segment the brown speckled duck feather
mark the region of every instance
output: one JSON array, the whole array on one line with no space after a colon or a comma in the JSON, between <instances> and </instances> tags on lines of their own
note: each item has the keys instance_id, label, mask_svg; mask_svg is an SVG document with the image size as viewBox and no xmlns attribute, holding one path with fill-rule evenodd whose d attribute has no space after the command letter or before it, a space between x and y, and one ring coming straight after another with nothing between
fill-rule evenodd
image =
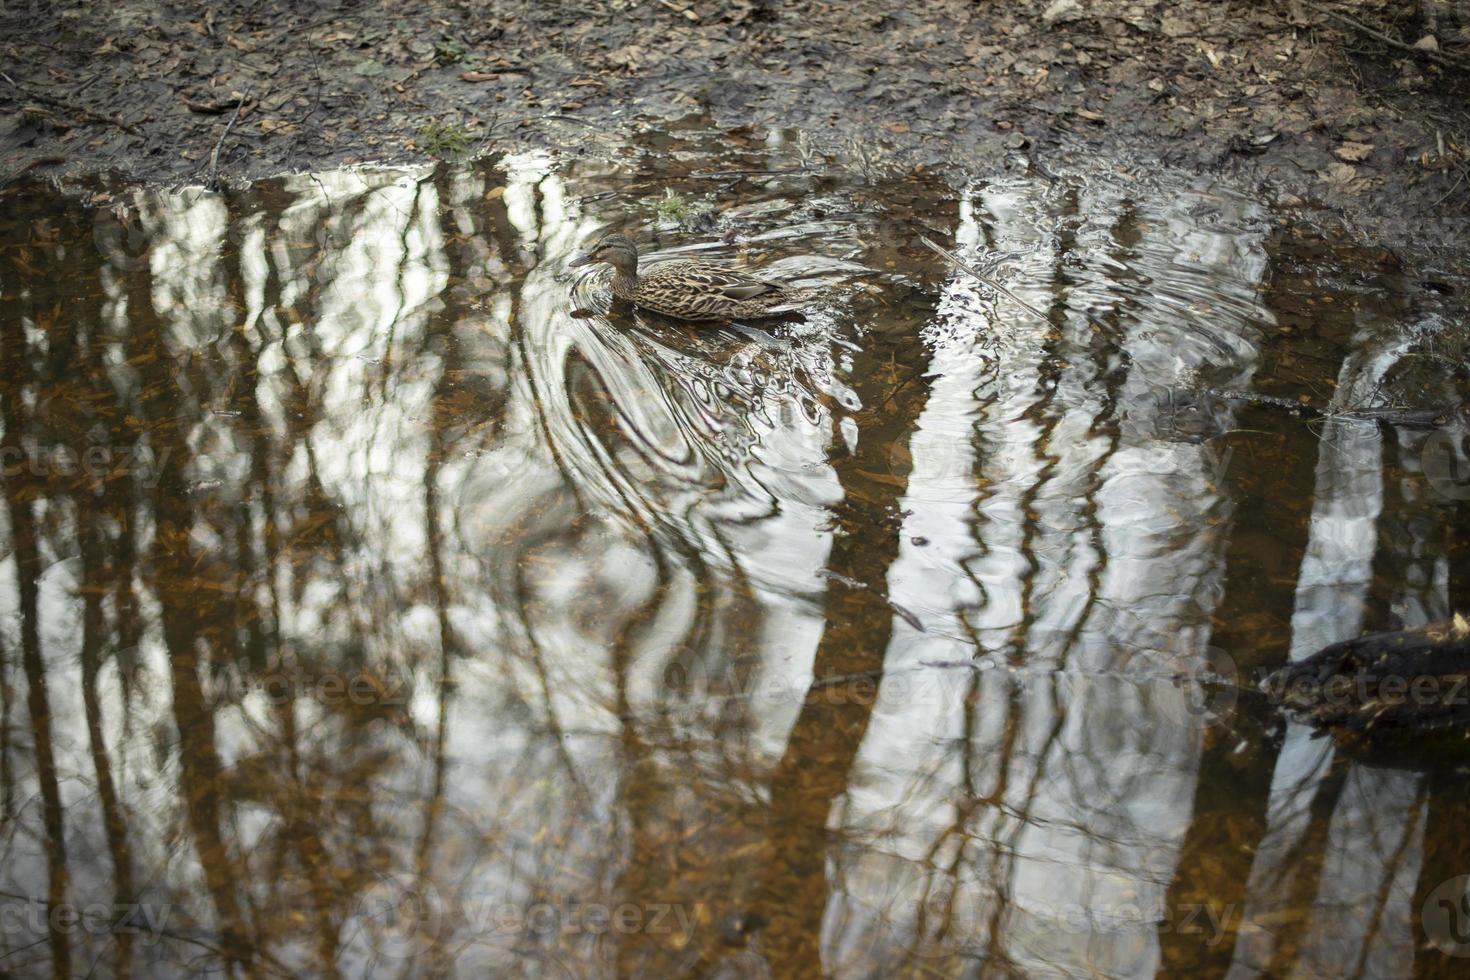
<instances>
[{"instance_id":1,"label":"brown speckled duck feather","mask_svg":"<svg viewBox=\"0 0 1470 980\"><path fill-rule=\"evenodd\" d=\"M636 247L623 235L608 235L570 261L572 268L600 261L613 267L612 291L615 296L666 316L692 321L717 321L766 317L795 311L810 293L780 283L702 261L676 260L655 263L639 274Z\"/></svg>"}]
</instances>

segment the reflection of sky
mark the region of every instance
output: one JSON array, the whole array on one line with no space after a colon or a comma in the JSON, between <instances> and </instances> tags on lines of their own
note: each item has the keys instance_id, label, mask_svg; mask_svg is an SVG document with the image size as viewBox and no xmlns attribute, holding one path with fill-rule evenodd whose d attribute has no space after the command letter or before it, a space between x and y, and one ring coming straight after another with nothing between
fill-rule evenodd
<instances>
[{"instance_id":1,"label":"reflection of sky","mask_svg":"<svg viewBox=\"0 0 1470 980\"><path fill-rule=\"evenodd\" d=\"M391 761L366 788L395 868L426 866L447 891L517 898L536 892L538 873L586 896L615 893L626 869L634 763L673 775L659 817L695 828L721 824L726 792L758 811L764 774L782 755L822 637L839 443L859 440L841 299L772 344L741 335L699 340L621 319L571 317L563 257L603 225L575 202L593 182L531 154L486 171L303 175L283 181L283 210L233 216L223 197L198 191L141 196L152 241L149 298L182 371L180 411L189 411L194 550L233 548L233 513L258 551L266 530L323 518L313 499L326 498L336 544L280 554L250 585L289 655L352 658L411 676L407 727L355 731L304 697L288 708L313 766L380 752ZM910 946L921 897L957 890L957 927L930 951L996 951L1026 973L1150 975L1161 960L1155 922L1190 819L1203 735L1184 688L1160 680L1202 659L1225 570L1223 467L1214 443L1175 431L1167 391L1209 381L1249 387L1264 309L1266 220L1256 205L1209 189L1082 181L1070 199L1051 184L1017 178L970 188L952 233L968 262L1005 257L998 274L1055 321L1048 325L958 273L947 274L926 337L928 394L909 442L890 451L904 485L899 553L885 579L895 618L878 705L835 813L825 956L855 962L872 943ZM1339 971L1335 946L1364 948L1372 971L1402 969L1423 812L1415 777L1354 768L1335 812L1303 970ZM209 896L189 847L159 603L142 575L141 681L126 693L111 659L98 685L137 862L148 880L208 921ZM1354 631L1371 569L1383 492L1377 429L1328 423L1294 624L1296 656ZM109 895L77 669L77 572L60 537L50 548L39 601L79 896ZM881 201L853 214L859 229L793 215L793 202L770 190L734 218L791 221L755 239L788 250L782 269L839 282L859 271ZM1268 835L1251 880L1252 909L1270 911L1277 865L1302 832L1327 753L1294 731L1279 761ZM218 681L215 738L227 768L283 752L280 714L258 691L236 697ZM266 889L281 816L263 801L238 800L231 855ZM1342 369L1341 392L1368 391L1403 352L1372 347ZM14 892L44 890L44 854L27 844L2 874ZM1342 909L1388 882L1382 919L1341 935ZM505 968L504 942L463 950L462 970ZM137 298L111 277L109 317L126 326ZM261 432L238 421L241 396L259 406ZM265 482L254 476L256 437L271 448ZM1240 942L1242 965L1262 955L1254 933ZM1216 405L1211 425L1229 428L1230 409Z\"/></svg>"},{"instance_id":2,"label":"reflection of sky","mask_svg":"<svg viewBox=\"0 0 1470 980\"><path fill-rule=\"evenodd\" d=\"M1411 905L1419 871L1418 852L1427 806L1420 789L1422 775L1353 765L1334 813L1326 861L1304 942L1305 961L1294 975L1409 975L1414 963ZM1302 659L1329 644L1359 635L1380 544L1378 523L1384 500L1381 432L1377 426L1330 419L1323 425L1308 540L1298 579L1292 626L1292 659ZM1291 725L1273 776L1268 828L1252 871L1248 922L1278 917L1285 895L1278 883L1297 875L1298 849L1311 823L1311 810L1333 759L1333 744L1300 725ZM1342 365L1333 405L1363 405L1410 346L1400 339L1384 345L1377 324L1365 324L1358 334L1359 351ZM1261 976L1275 945L1270 930L1251 930L1241 935L1233 977ZM1437 584L1438 596L1414 595L1414 602L1442 608L1444 583ZM1412 542L1395 542L1409 554L1418 550Z\"/></svg>"},{"instance_id":3,"label":"reflection of sky","mask_svg":"<svg viewBox=\"0 0 1470 980\"><path fill-rule=\"evenodd\" d=\"M1106 188L1083 197L1079 236L1092 239L1088 266L1067 272L1084 285L1069 295L1060 340L1051 341L1046 325L1002 299L992 308L963 274L950 279L941 305L930 398L913 439L904 550L889 577L893 598L924 620L928 633L901 632L887 663L909 666L967 660L976 634L994 667L977 675L963 668L938 682L907 685L882 707L868 735L846 818L882 833L884 844L914 861L932 853L941 867L951 860L941 842L956 831L974 852L966 866L986 868L1014 905L1009 914L992 920L990 907L962 910L975 934L956 938L974 948L1004 947L1029 971L1102 969L1122 976L1151 973L1157 955L1137 925L1163 904L1173 849L1187 826L1197 735L1177 692L1165 685L1121 681L1133 658L1163 652L1187 663L1204 649L1208 611L1223 570L1222 541L1208 526L1219 507L1207 448L1168 441L1165 420L1144 417L1152 402L1140 398L1127 406L1132 432L1160 432L1111 444L1105 431L1120 414L1087 351L1093 321L1115 314L1134 365L1125 392L1183 383L1207 365L1242 377L1251 362L1220 361L1219 350L1246 350L1264 310L1238 298L1256 295L1263 270L1260 215L1239 201L1188 201L1245 230L1212 231L1171 221L1170 204L1125 205ZM1052 238L1035 234L1047 221L1044 190L1023 185L981 189L962 209L956 241L973 247L976 262L991 252L1021 254L1016 278L1030 285L1027 301L1042 308L1058 258ZM1164 277L1181 254L1189 254L1189 282L1230 296L1209 310L1215 332L1244 340L1205 348L1178 344L1174 313L1109 282L1120 251L1134 274ZM1129 247L1110 240L1106 226L1133 207L1140 240ZM879 907L894 869L875 866L876 879L853 889ZM1006 668L1007 647L1019 636L1028 651L1023 671ZM994 795L994 804L975 810L969 788ZM1158 656L1139 671L1161 673L1168 667ZM1080 926L1073 903L1091 911ZM1212 293L1196 298L1202 316ZM994 920L1005 934L985 934Z\"/></svg>"}]
</instances>

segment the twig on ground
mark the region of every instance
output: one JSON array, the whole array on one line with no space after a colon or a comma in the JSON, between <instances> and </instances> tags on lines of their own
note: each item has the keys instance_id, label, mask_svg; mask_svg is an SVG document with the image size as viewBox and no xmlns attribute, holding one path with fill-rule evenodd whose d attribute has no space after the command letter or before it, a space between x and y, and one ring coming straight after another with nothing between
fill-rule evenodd
<instances>
[{"instance_id":1,"label":"twig on ground","mask_svg":"<svg viewBox=\"0 0 1470 980\"><path fill-rule=\"evenodd\" d=\"M224 143L239 117L250 96L249 89L241 96L233 113L216 143L210 156L209 167L208 171L209 175L208 179L211 184L216 180L218 169L218 158Z\"/></svg>"},{"instance_id":2,"label":"twig on ground","mask_svg":"<svg viewBox=\"0 0 1470 980\"><path fill-rule=\"evenodd\" d=\"M1432 206L1436 208L1452 195L1459 187L1466 177L1462 171L1455 182L1446 193L1436 200Z\"/></svg>"},{"instance_id":3,"label":"twig on ground","mask_svg":"<svg viewBox=\"0 0 1470 980\"><path fill-rule=\"evenodd\" d=\"M101 114L65 99L43 93L27 87L15 81L8 75L4 75L6 81L27 98L47 106L73 114L88 122L115 127L136 136L143 136L142 132L135 126L118 118Z\"/></svg>"},{"instance_id":4,"label":"twig on ground","mask_svg":"<svg viewBox=\"0 0 1470 980\"><path fill-rule=\"evenodd\" d=\"M53 155L35 157L26 162L14 171L0 179L0 188L6 187L13 183L31 169L42 166L63 164L67 162L64 157Z\"/></svg>"},{"instance_id":5,"label":"twig on ground","mask_svg":"<svg viewBox=\"0 0 1470 980\"><path fill-rule=\"evenodd\" d=\"M1391 47L1416 55L1443 67L1456 67L1464 70L1470 67L1457 60L1453 60L1433 51L1411 45L1367 25L1347 14L1333 8L1305 0L1307 6L1320 13Z\"/></svg>"}]
</instances>

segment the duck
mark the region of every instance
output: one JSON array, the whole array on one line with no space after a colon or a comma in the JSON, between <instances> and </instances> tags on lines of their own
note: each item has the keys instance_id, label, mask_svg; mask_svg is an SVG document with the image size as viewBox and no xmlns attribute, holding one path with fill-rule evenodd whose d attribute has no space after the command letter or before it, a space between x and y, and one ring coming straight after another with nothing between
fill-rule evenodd
<instances>
[{"instance_id":1,"label":"duck","mask_svg":"<svg viewBox=\"0 0 1470 980\"><path fill-rule=\"evenodd\" d=\"M612 292L615 297L662 315L691 322L726 321L778 316L798 311L809 292L704 261L672 260L653 263L640 276L638 248L623 234L608 234L569 260L571 269L599 262L613 267Z\"/></svg>"}]
</instances>

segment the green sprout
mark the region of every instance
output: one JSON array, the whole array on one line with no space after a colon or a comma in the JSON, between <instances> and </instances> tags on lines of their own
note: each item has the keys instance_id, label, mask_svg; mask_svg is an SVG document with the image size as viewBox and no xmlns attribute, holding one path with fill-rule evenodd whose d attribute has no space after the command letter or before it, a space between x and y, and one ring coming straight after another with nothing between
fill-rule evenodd
<instances>
[{"instance_id":1,"label":"green sprout","mask_svg":"<svg viewBox=\"0 0 1470 980\"><path fill-rule=\"evenodd\" d=\"M643 203L642 208L659 222L676 224L685 226L709 214L712 210L709 204L679 195L670 188L666 188L663 196Z\"/></svg>"},{"instance_id":2,"label":"green sprout","mask_svg":"<svg viewBox=\"0 0 1470 980\"><path fill-rule=\"evenodd\" d=\"M432 122L419 128L418 135L423 149L431 155L443 158L461 156L468 151L473 141L473 135L469 128L461 125Z\"/></svg>"},{"instance_id":3,"label":"green sprout","mask_svg":"<svg viewBox=\"0 0 1470 980\"><path fill-rule=\"evenodd\" d=\"M467 52L466 46L460 41L454 38L445 36L435 43L435 53L437 62L442 65L450 65L461 61Z\"/></svg>"}]
</instances>

